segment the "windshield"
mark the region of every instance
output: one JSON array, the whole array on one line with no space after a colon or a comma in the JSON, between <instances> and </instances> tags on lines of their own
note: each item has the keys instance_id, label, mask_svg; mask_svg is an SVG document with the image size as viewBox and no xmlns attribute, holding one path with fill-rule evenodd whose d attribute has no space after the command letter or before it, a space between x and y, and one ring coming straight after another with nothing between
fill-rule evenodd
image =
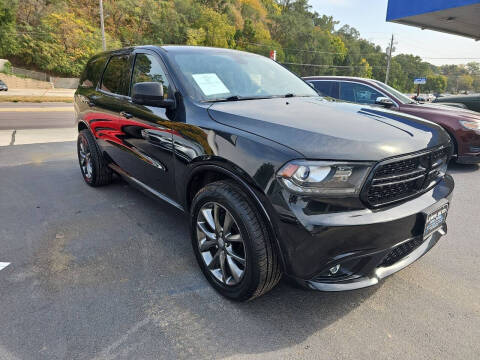
<instances>
[{"instance_id":1,"label":"windshield","mask_svg":"<svg viewBox=\"0 0 480 360\"><path fill-rule=\"evenodd\" d=\"M217 101L280 97L289 96L318 96L314 89L289 71L274 61L259 55L235 51L210 50L206 51L190 51L172 54L175 66L183 79L188 95L198 101Z\"/></svg>"},{"instance_id":2,"label":"windshield","mask_svg":"<svg viewBox=\"0 0 480 360\"><path fill-rule=\"evenodd\" d=\"M379 81L375 81L376 84L384 90L392 95L396 98L403 104L408 104L415 103L415 101L414 101L407 96L403 94L397 90L389 86L384 83Z\"/></svg>"}]
</instances>

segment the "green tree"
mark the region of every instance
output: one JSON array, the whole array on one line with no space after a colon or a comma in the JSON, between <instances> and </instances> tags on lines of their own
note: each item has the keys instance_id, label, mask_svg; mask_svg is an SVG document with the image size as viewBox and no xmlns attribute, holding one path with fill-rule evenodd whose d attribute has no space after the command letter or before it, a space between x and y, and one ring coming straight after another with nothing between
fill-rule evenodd
<instances>
[{"instance_id":1,"label":"green tree","mask_svg":"<svg viewBox=\"0 0 480 360\"><path fill-rule=\"evenodd\" d=\"M424 90L428 92L441 93L445 92L447 87L447 79L448 78L443 75L431 75L427 76L427 83L424 87Z\"/></svg>"},{"instance_id":2,"label":"green tree","mask_svg":"<svg viewBox=\"0 0 480 360\"><path fill-rule=\"evenodd\" d=\"M475 76L473 82L472 87L473 85L473 90L478 93L480 92L480 75L476 75L478 76Z\"/></svg>"},{"instance_id":3,"label":"green tree","mask_svg":"<svg viewBox=\"0 0 480 360\"><path fill-rule=\"evenodd\" d=\"M268 56L270 50L277 50L277 60L300 75L343 75L369 77L384 81L387 63L386 50L363 38L358 30L348 25L337 28L339 23L333 17L320 14L312 10L308 0L135 0L103 0L108 48L147 44L187 44L235 48ZM77 76L90 56L101 49L99 26L98 0L0 0L0 55L6 56L15 65L29 67L67 76ZM463 66L456 65L436 67L413 55L397 55L391 61L390 84L401 91L410 92L414 91L413 78L421 76L444 75L447 79L447 90L456 91L458 82L463 87L478 88L479 64L473 62ZM464 74L472 77L472 85L460 79ZM439 82L435 88L443 88Z\"/></svg>"},{"instance_id":4,"label":"green tree","mask_svg":"<svg viewBox=\"0 0 480 360\"><path fill-rule=\"evenodd\" d=\"M25 33L20 38L20 45L19 54L27 64L33 64L38 68L45 71L70 76L79 76L86 62L92 56L101 50L101 45L100 33L98 29L88 24L84 19L78 18L72 13L56 13L54 12L43 18L35 33ZM114 46L119 45L109 39L109 43Z\"/></svg>"},{"instance_id":5,"label":"green tree","mask_svg":"<svg viewBox=\"0 0 480 360\"><path fill-rule=\"evenodd\" d=\"M466 75L462 75L458 78L458 82L457 85L458 91L463 91L461 92L468 91L469 91L473 89L473 84L474 80L472 76L471 75L465 74Z\"/></svg>"},{"instance_id":6,"label":"green tree","mask_svg":"<svg viewBox=\"0 0 480 360\"><path fill-rule=\"evenodd\" d=\"M17 49L16 34L16 26L15 28L16 20L16 13L17 1L5 0L0 0L0 57L11 55L16 53Z\"/></svg>"}]
</instances>

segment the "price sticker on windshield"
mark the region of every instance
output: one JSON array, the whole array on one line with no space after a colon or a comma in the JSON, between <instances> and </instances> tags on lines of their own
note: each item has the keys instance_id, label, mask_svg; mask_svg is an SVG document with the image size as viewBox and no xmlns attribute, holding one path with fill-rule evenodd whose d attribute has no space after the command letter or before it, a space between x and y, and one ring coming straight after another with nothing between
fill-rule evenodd
<instances>
[{"instance_id":1,"label":"price sticker on windshield","mask_svg":"<svg viewBox=\"0 0 480 360\"><path fill-rule=\"evenodd\" d=\"M218 76L214 73L206 73L204 74L193 74L192 76L195 81L205 96L209 96L223 94L230 94L229 90Z\"/></svg>"}]
</instances>

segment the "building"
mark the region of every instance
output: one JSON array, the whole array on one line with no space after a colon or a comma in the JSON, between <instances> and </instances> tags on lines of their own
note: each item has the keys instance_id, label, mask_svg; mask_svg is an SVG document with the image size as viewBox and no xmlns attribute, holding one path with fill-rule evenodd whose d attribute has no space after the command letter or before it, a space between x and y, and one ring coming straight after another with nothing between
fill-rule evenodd
<instances>
[{"instance_id":1,"label":"building","mask_svg":"<svg viewBox=\"0 0 480 360\"><path fill-rule=\"evenodd\" d=\"M413 0L409 1L405 0L389 0L387 15L387 21L433 30L454 34L475 39L476 41L480 40L480 0Z\"/></svg>"}]
</instances>

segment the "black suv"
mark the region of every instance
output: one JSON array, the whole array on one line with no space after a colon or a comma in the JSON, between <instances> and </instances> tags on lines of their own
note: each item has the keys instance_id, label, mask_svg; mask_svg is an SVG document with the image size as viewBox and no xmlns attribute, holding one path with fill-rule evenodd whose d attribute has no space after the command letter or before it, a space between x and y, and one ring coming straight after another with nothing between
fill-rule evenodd
<instances>
[{"instance_id":1,"label":"black suv","mask_svg":"<svg viewBox=\"0 0 480 360\"><path fill-rule=\"evenodd\" d=\"M446 217L454 186L453 179L445 173L450 151L449 137L439 126L412 116L361 105L331 102L321 97L305 82L275 62L262 56L232 50L182 46L145 46L125 49L97 55L88 62L75 97L75 107L78 124L78 156L82 174L87 184L100 187L111 182L113 173L185 212L190 218L192 245L201 269L212 286L223 295L236 300L248 300L264 294L275 286L283 274L312 289L336 291L366 287L403 268L425 254L446 232Z\"/></svg>"}]
</instances>

